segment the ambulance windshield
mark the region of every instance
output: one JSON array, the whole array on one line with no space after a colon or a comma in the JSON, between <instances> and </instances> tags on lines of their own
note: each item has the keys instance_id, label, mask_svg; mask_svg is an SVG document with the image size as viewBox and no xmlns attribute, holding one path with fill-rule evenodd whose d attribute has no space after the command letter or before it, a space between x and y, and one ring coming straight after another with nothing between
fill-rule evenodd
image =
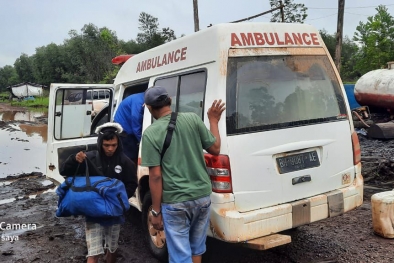
<instances>
[{"instance_id":1,"label":"ambulance windshield","mask_svg":"<svg viewBox=\"0 0 394 263\"><path fill-rule=\"evenodd\" d=\"M227 92L227 134L234 134L286 128L347 119L344 98L334 71L328 58L322 55L294 56L280 56L234 57L230 57L228 63Z\"/></svg>"}]
</instances>

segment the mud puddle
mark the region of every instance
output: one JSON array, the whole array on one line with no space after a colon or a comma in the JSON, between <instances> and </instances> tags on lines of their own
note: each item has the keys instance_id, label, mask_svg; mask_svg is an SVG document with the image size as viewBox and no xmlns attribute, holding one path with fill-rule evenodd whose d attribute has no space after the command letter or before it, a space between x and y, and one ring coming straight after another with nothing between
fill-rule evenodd
<instances>
[{"instance_id":1,"label":"mud puddle","mask_svg":"<svg viewBox=\"0 0 394 263\"><path fill-rule=\"evenodd\" d=\"M42 173L32 173L30 174L23 174L16 176L9 176L5 178L0 178L0 205L5 204L24 199L35 199L38 195L46 193L55 192L55 182L46 178Z\"/></svg>"},{"instance_id":2,"label":"mud puddle","mask_svg":"<svg viewBox=\"0 0 394 263\"><path fill-rule=\"evenodd\" d=\"M0 146L2 150L0 153L0 179L10 175L16 175L31 171L45 173L46 162L45 158L46 154L47 128L46 119L47 121L47 113L40 111L5 111L0 113Z\"/></svg>"}]
</instances>

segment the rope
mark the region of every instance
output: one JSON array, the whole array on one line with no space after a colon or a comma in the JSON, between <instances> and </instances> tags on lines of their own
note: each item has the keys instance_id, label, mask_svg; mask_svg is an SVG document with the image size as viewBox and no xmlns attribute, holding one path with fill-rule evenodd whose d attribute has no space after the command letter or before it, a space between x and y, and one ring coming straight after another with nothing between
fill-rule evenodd
<instances>
[{"instance_id":1,"label":"rope","mask_svg":"<svg viewBox=\"0 0 394 263\"><path fill-rule=\"evenodd\" d=\"M371 126L369 125L365 122L364 122L362 118L356 111L352 111L352 113L354 113L365 126L369 128Z\"/></svg>"}]
</instances>

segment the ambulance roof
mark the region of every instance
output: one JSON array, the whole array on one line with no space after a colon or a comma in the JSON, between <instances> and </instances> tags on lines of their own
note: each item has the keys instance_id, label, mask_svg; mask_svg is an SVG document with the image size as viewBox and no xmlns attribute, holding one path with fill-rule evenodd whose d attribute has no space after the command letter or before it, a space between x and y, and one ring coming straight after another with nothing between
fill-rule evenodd
<instances>
[{"instance_id":1,"label":"ambulance roof","mask_svg":"<svg viewBox=\"0 0 394 263\"><path fill-rule=\"evenodd\" d=\"M127 60L119 71L114 83L116 87L120 84L129 83L146 79L158 75L214 62L228 56L228 49L233 48L282 47L315 47L324 45L317 30L313 26L304 24L284 23L256 23L247 22L243 23L234 23L218 24L187 36L182 37L136 55Z\"/></svg>"}]
</instances>

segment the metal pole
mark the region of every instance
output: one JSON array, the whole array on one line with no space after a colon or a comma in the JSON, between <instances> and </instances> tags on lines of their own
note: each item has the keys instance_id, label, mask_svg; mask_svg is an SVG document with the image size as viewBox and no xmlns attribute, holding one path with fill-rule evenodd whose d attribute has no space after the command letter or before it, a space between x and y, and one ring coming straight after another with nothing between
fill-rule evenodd
<instances>
[{"instance_id":1,"label":"metal pole","mask_svg":"<svg viewBox=\"0 0 394 263\"><path fill-rule=\"evenodd\" d=\"M279 1L281 10L281 14L282 22L285 22L284 17L284 8L283 10L284 6L282 3L282 1Z\"/></svg>"},{"instance_id":2,"label":"metal pole","mask_svg":"<svg viewBox=\"0 0 394 263\"><path fill-rule=\"evenodd\" d=\"M344 12L345 0L338 0L338 19L337 24L336 43L335 58L335 62L338 72L340 72L341 60L342 39L343 32L343 28Z\"/></svg>"},{"instance_id":3,"label":"metal pole","mask_svg":"<svg viewBox=\"0 0 394 263\"><path fill-rule=\"evenodd\" d=\"M199 31L199 24L198 7L198 0L193 0L193 4L194 16L194 28L195 32Z\"/></svg>"}]
</instances>

